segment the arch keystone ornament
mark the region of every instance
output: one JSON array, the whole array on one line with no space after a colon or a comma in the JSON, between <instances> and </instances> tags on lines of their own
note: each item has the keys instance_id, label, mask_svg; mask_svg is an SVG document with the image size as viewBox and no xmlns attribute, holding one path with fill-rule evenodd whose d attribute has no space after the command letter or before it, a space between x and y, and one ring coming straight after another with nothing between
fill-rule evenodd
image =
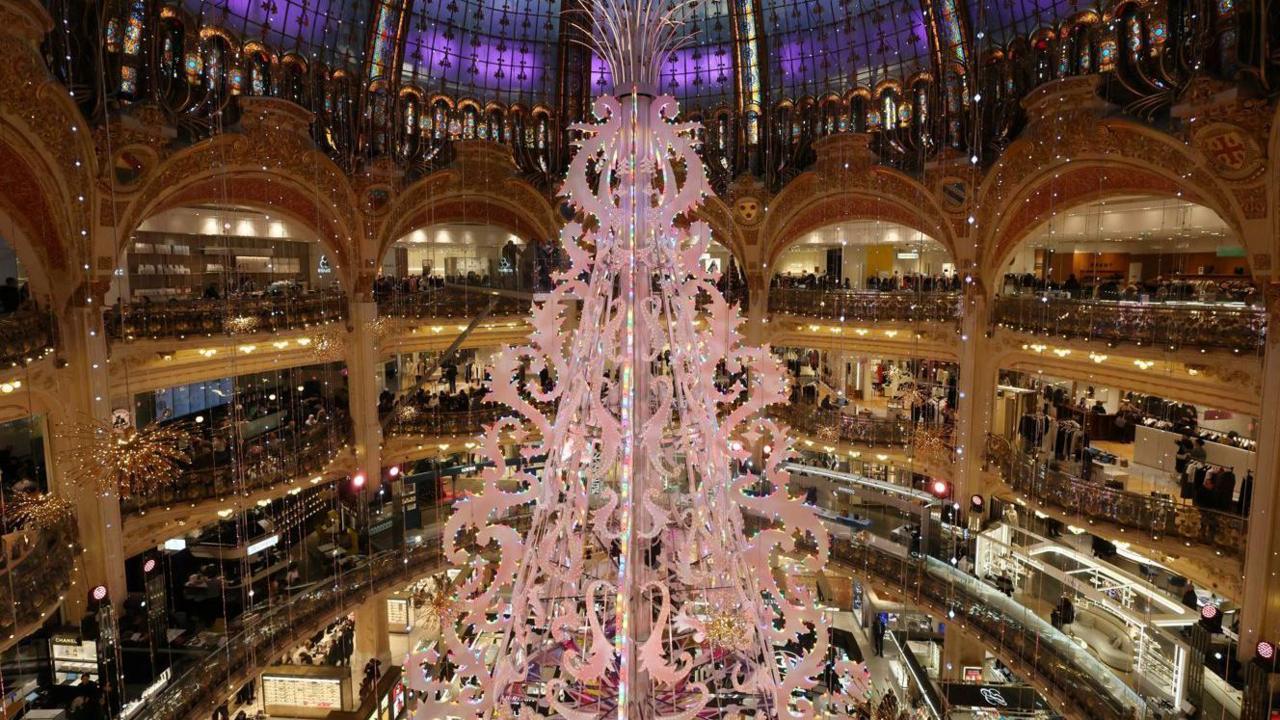
<instances>
[{"instance_id":1,"label":"arch keystone ornament","mask_svg":"<svg viewBox=\"0 0 1280 720\"><path fill-rule=\"evenodd\" d=\"M508 465L500 434L523 424L511 416L489 427L483 446L493 465L483 471L484 491L459 502L443 533L444 554L461 570L441 633L443 651L407 657L408 685L421 696L416 718L534 717L687 720L712 717L813 718L817 709L797 692L813 687L827 666L829 618L798 574L821 572L829 556L829 537L818 516L787 493L789 442L784 427L758 417L765 407L786 397L785 375L766 349L742 343L738 310L727 303L699 261L711 239L705 221L683 230L673 222L710 194L706 174L692 141L696 123L678 122L676 100L654 93L662 62L684 39L665 0L607 0L594 8L600 55L609 61L617 94L594 101L595 123L574 126L579 142L562 192L583 216L562 230L570 265L535 311L529 344L506 350L495 363L491 397L510 406L536 428L538 440L522 445L520 457L545 456L541 472ZM852 696L865 692L866 668L844 661L834 672ZM805 570L777 579L771 561L779 551L794 555ZM536 375L549 370L555 385L521 388L516 379L524 363ZM507 519L526 506L531 512L530 530L521 534ZM751 471L749 445L767 444L776 449ZM724 390L715 383L720 364L744 378ZM856 700L833 688L831 711L847 711ZM423 671L445 659L453 669L451 678ZM709 299L701 322L697 308L699 296ZM812 630L811 649L797 649Z\"/></svg>"}]
</instances>

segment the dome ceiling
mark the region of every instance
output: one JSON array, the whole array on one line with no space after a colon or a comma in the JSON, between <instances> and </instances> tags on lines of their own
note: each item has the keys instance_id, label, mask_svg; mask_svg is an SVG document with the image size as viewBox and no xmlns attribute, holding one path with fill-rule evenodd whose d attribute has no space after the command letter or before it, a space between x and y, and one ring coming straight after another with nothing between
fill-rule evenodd
<instances>
[{"instance_id":1,"label":"dome ceiling","mask_svg":"<svg viewBox=\"0 0 1280 720\"><path fill-rule=\"evenodd\" d=\"M334 67L363 68L376 18L386 16L385 34L394 38L396 20L403 7L401 78L428 91L529 105L554 99L560 60L559 45L568 28L561 11L578 0L181 0L202 25L220 25L247 40L257 38L278 49L300 53ZM857 85L873 86L882 79L904 79L917 71L930 69L930 42L921 0L702 0L682 7L681 13L695 41L671 57L664 75L664 88L687 102L706 108L732 101L736 85L735 65L740 63L750 75L749 80L775 100L844 92ZM1075 7L1067 0L973 0L967 7L979 49L1023 35L1070 15ZM610 85L605 68L597 61L592 64L590 82L596 90ZM759 42L745 44L740 56L735 52L735 37L746 38L753 33ZM384 3L393 13L380 13Z\"/></svg>"}]
</instances>

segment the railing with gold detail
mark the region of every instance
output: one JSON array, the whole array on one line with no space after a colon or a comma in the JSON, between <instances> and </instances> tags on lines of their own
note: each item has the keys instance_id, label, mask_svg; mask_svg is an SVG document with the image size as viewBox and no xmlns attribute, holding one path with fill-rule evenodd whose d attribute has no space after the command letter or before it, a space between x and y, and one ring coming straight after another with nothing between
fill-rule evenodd
<instances>
[{"instance_id":1,"label":"railing with gold detail","mask_svg":"<svg viewBox=\"0 0 1280 720\"><path fill-rule=\"evenodd\" d=\"M1154 538L1165 537L1213 548L1225 556L1242 557L1247 536L1247 517L1200 507L1163 496L1155 496L1106 487L1102 482L1083 479L1051 467L1047 460L1032 457L1018 451L1004 438L993 436L988 439L987 461L998 468L1013 489L1041 502L1088 521L1101 521L1147 533Z\"/></svg>"},{"instance_id":2,"label":"railing with gold detail","mask_svg":"<svg viewBox=\"0 0 1280 720\"><path fill-rule=\"evenodd\" d=\"M56 340L55 325L49 313L33 306L12 312L0 314L0 371L25 364L43 357L53 350Z\"/></svg>"},{"instance_id":3,"label":"railing with gold detail","mask_svg":"<svg viewBox=\"0 0 1280 720\"><path fill-rule=\"evenodd\" d=\"M301 294L265 294L250 296L235 296L219 299L177 299L114 306L108 310L105 320L106 331L111 339L130 341L141 339L204 337L219 335L245 335L302 329L345 319L347 304L346 297L341 291L318 291Z\"/></svg>"},{"instance_id":4,"label":"railing with gold detail","mask_svg":"<svg viewBox=\"0 0 1280 720\"><path fill-rule=\"evenodd\" d=\"M768 298L770 313L808 317L837 319L850 322L914 322L918 321L949 322L959 319L960 294L950 292L927 292L895 291L889 292L838 290L815 290L788 288L770 288Z\"/></svg>"},{"instance_id":5,"label":"railing with gold detail","mask_svg":"<svg viewBox=\"0 0 1280 720\"><path fill-rule=\"evenodd\" d=\"M1020 332L1071 339L1096 340L1112 345L1129 344L1172 350L1184 347L1226 349L1237 353L1260 352L1265 341L1267 318L1264 309L1241 305L1188 302L1153 303L1099 300L1078 300L1037 295L1014 295L995 298L993 320L997 325Z\"/></svg>"}]
</instances>

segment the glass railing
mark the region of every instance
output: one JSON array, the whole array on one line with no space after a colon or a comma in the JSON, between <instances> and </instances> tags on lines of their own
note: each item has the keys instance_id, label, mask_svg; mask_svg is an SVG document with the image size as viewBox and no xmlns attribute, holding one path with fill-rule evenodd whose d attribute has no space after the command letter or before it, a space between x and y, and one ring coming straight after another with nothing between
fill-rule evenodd
<instances>
[{"instance_id":1,"label":"glass railing","mask_svg":"<svg viewBox=\"0 0 1280 720\"><path fill-rule=\"evenodd\" d=\"M479 289L474 290L451 286L425 288L414 291L395 291L377 292L375 296L377 301L380 315L392 317L418 319L443 318L472 318L494 303L491 315L498 316L527 315L530 311L531 302L527 299Z\"/></svg>"},{"instance_id":2,"label":"glass railing","mask_svg":"<svg viewBox=\"0 0 1280 720\"><path fill-rule=\"evenodd\" d=\"M0 570L0 605L11 608L12 612L0 613L0 638L15 639L22 629L38 625L62 599L70 586L76 555L77 532L74 520L66 518L44 527L10 532L0 538L3 554Z\"/></svg>"},{"instance_id":3,"label":"glass railing","mask_svg":"<svg viewBox=\"0 0 1280 720\"><path fill-rule=\"evenodd\" d=\"M1088 652L1029 609L972 576L934 558L915 557L872 543L833 538L830 553L834 560L879 581L946 617L949 625L959 625L978 635L1018 672L1044 687L1051 687L1060 702L1067 697L1081 716L1106 720L1142 717L1145 705L1141 698Z\"/></svg>"},{"instance_id":4,"label":"glass railing","mask_svg":"<svg viewBox=\"0 0 1280 720\"><path fill-rule=\"evenodd\" d=\"M128 340L168 338L203 337L218 335L246 335L308 328L342 319L346 316L347 299L341 291L317 291L300 294L282 294L240 295L217 299L173 299L114 306L106 312L105 327L110 338Z\"/></svg>"},{"instance_id":5,"label":"glass railing","mask_svg":"<svg viewBox=\"0 0 1280 720\"><path fill-rule=\"evenodd\" d=\"M1262 351L1265 338L1267 319L1265 310L1240 304L1185 302L1143 303L1134 301L1080 300L1033 295L999 296L994 305L993 321L999 325L1017 331L1075 339L1097 340L1110 344L1131 344L1171 349L1184 347L1229 349L1238 352Z\"/></svg>"},{"instance_id":6,"label":"glass railing","mask_svg":"<svg viewBox=\"0 0 1280 720\"><path fill-rule=\"evenodd\" d=\"M1241 516L1186 504L1165 496L1149 495L1106 487L1101 481L1089 481L1050 467L1048 460L1031 457L1013 448L1005 438L993 436L988 439L987 457L999 468L1008 484L1017 491L1087 521L1100 521L1142 531L1156 538L1164 537L1211 547L1225 555L1242 558L1247 537L1247 519Z\"/></svg>"},{"instance_id":7,"label":"glass railing","mask_svg":"<svg viewBox=\"0 0 1280 720\"><path fill-rule=\"evenodd\" d=\"M55 335L54 324L49 313L33 306L8 313L0 314L0 370L19 366L39 358L51 351L55 343Z\"/></svg>"},{"instance_id":8,"label":"glass railing","mask_svg":"<svg viewBox=\"0 0 1280 720\"><path fill-rule=\"evenodd\" d=\"M409 549L390 551L373 556L331 578L318 583L281 604L267 610L246 615L231 632L225 644L192 664L146 704L144 716L156 720L183 720L194 717L207 717L258 668L295 647L341 611L380 592L402 586L416 577L443 565L439 547L435 543Z\"/></svg>"},{"instance_id":9,"label":"glass railing","mask_svg":"<svg viewBox=\"0 0 1280 720\"><path fill-rule=\"evenodd\" d=\"M817 290L786 288L770 288L767 304L771 313L820 318L840 319L851 322L897 321L902 322L928 321L941 322L953 321L959 318L960 294L950 292L879 291Z\"/></svg>"},{"instance_id":10,"label":"glass railing","mask_svg":"<svg viewBox=\"0 0 1280 720\"><path fill-rule=\"evenodd\" d=\"M278 429L244 440L238 450L233 447L221 452L207 451L192 458L192 464L183 470L174 483L158 488L150 493L122 499L122 511L126 514L248 493L319 472L350 443L351 431L348 418L340 418L297 431Z\"/></svg>"}]
</instances>

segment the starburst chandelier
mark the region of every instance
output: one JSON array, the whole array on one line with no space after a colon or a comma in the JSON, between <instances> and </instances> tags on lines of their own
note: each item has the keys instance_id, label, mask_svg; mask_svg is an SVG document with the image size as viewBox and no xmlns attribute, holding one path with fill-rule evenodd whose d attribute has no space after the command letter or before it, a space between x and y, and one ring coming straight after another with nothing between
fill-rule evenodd
<instances>
[{"instance_id":1,"label":"starburst chandelier","mask_svg":"<svg viewBox=\"0 0 1280 720\"><path fill-rule=\"evenodd\" d=\"M181 466L190 463L190 458L183 448L189 445L192 433L184 423L163 424L151 423L138 430L131 426L117 427L104 421L92 420L74 424L60 435L75 442L69 456L75 469L74 478L78 483L93 485L101 494L118 493L121 498L151 494L177 481Z\"/></svg>"},{"instance_id":2,"label":"starburst chandelier","mask_svg":"<svg viewBox=\"0 0 1280 720\"><path fill-rule=\"evenodd\" d=\"M69 523L73 518L73 509L70 503L52 494L20 494L7 503L4 509L6 522L10 528L27 529L39 531L48 530Z\"/></svg>"},{"instance_id":3,"label":"starburst chandelier","mask_svg":"<svg viewBox=\"0 0 1280 720\"><path fill-rule=\"evenodd\" d=\"M596 53L609 61L616 94L595 100L596 123L575 125L578 145L562 191L579 213L561 234L570 262L553 289L533 311L531 340L498 356L489 397L514 409L537 431L523 456L546 456L541 471L507 465L501 434L524 423L510 416L486 430L483 490L458 502L442 536L445 555L460 569L438 647L405 660L409 686L420 694L416 718L542 716L581 720L607 718L814 717L814 705L802 695L827 667L829 619L800 575L820 573L828 558L828 533L812 509L789 497L784 462L791 452L785 429L761 415L766 406L786 399L785 374L765 348L746 346L738 331L742 316L716 289L716 276L699 263L712 238L706 222L677 226L709 192L704 166L692 143L697 123L678 122L675 99L655 93L660 64L685 37L660 0L605 0L595 6ZM854 693L865 688L864 669L840 662L835 669ZM521 365L555 378L551 388L516 380ZM793 555L804 572L775 576L773 562L779 554ZM747 369L740 384L722 390L715 385L718 364L734 373ZM750 469L751 446L775 447L755 472ZM512 518L531 509L530 530L521 534Z\"/></svg>"}]
</instances>

